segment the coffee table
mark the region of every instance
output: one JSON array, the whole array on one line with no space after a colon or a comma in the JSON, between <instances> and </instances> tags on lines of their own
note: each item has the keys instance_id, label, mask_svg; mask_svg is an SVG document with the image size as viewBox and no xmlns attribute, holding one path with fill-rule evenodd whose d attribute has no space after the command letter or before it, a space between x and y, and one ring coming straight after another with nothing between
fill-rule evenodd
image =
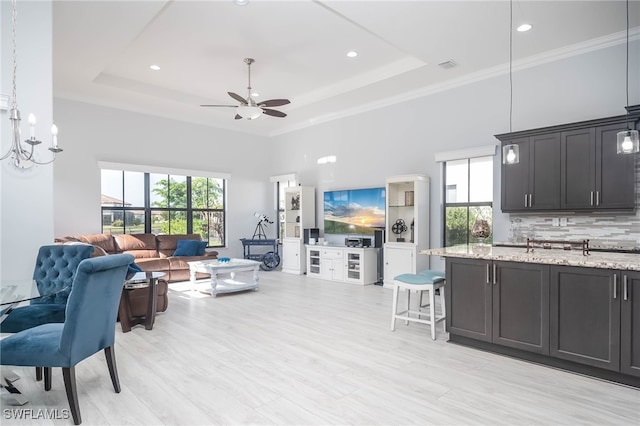
<instances>
[{"instance_id":1,"label":"coffee table","mask_svg":"<svg viewBox=\"0 0 640 426\"><path fill-rule=\"evenodd\" d=\"M200 261L188 262L190 269L190 279L193 290L196 279L197 272L210 274L210 280L211 294L214 298L218 294L236 292L250 290L258 290L258 270L261 263L253 260L232 258L229 261L221 262L217 259ZM235 280L235 273L243 271L253 271L253 278L251 283L247 283ZM218 274L230 274L230 279L218 279Z\"/></svg>"}]
</instances>

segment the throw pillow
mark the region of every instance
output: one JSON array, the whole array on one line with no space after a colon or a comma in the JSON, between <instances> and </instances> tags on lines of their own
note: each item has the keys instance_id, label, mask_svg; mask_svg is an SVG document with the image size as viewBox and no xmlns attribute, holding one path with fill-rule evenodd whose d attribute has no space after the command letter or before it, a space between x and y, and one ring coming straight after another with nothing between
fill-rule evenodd
<instances>
[{"instance_id":1,"label":"throw pillow","mask_svg":"<svg viewBox=\"0 0 640 426\"><path fill-rule=\"evenodd\" d=\"M206 246L206 241L192 240L178 240L174 256L198 256L204 254L204 249Z\"/></svg>"}]
</instances>

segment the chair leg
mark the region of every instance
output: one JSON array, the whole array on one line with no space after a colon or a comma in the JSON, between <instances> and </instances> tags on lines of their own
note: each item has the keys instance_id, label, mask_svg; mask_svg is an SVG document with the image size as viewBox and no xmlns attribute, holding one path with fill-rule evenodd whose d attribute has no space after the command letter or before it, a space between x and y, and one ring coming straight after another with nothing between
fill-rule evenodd
<instances>
[{"instance_id":1,"label":"chair leg","mask_svg":"<svg viewBox=\"0 0 640 426\"><path fill-rule=\"evenodd\" d=\"M36 381L41 381L43 378L43 367L35 367L36 373Z\"/></svg>"},{"instance_id":2,"label":"chair leg","mask_svg":"<svg viewBox=\"0 0 640 426\"><path fill-rule=\"evenodd\" d=\"M407 319L410 315L409 313L410 309L410 300L411 290L409 289L405 289L406 293L407 293L406 306L406 313ZM405 320L405 325L407 325L409 324L409 320Z\"/></svg>"},{"instance_id":3,"label":"chair leg","mask_svg":"<svg viewBox=\"0 0 640 426\"><path fill-rule=\"evenodd\" d=\"M116 365L115 356L114 346L113 345L104 349L105 354L108 367L111 379L114 389L116 393L120 393L121 389Z\"/></svg>"},{"instance_id":4,"label":"chair leg","mask_svg":"<svg viewBox=\"0 0 640 426\"><path fill-rule=\"evenodd\" d=\"M439 288L441 306L442 316L445 320L442 321L444 331L446 332L446 317L445 296L445 291L444 287Z\"/></svg>"},{"instance_id":5,"label":"chair leg","mask_svg":"<svg viewBox=\"0 0 640 426\"><path fill-rule=\"evenodd\" d=\"M397 308L398 296L399 292L399 288L398 286L394 284L393 292L392 311L391 327L391 331L395 331L395 327Z\"/></svg>"},{"instance_id":6,"label":"chair leg","mask_svg":"<svg viewBox=\"0 0 640 426\"><path fill-rule=\"evenodd\" d=\"M432 285L431 288L428 290L429 294L429 298L430 304L429 309L430 313L431 331L431 336L433 340L436 340L436 327L435 304L435 290Z\"/></svg>"},{"instance_id":7,"label":"chair leg","mask_svg":"<svg viewBox=\"0 0 640 426\"><path fill-rule=\"evenodd\" d=\"M44 387L45 391L47 391L51 390L52 384L52 368L50 367L44 367Z\"/></svg>"},{"instance_id":8,"label":"chair leg","mask_svg":"<svg viewBox=\"0 0 640 426\"><path fill-rule=\"evenodd\" d=\"M75 425L78 425L82 423L79 407L77 392L75 373L75 367L63 368L62 369L65 388L70 408Z\"/></svg>"}]
</instances>

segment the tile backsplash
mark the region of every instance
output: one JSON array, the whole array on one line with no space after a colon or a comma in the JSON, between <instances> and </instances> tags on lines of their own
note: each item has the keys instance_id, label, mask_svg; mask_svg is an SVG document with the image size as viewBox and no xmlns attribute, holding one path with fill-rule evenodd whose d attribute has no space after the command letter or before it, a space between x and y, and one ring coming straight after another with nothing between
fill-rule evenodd
<instances>
[{"instance_id":1,"label":"tile backsplash","mask_svg":"<svg viewBox=\"0 0 640 426\"><path fill-rule=\"evenodd\" d=\"M636 155L635 175L636 181L636 213L630 213L553 213L536 215L524 214L510 214L509 243L525 243L527 238L536 239L575 240L589 239L592 246L615 247L640 247L640 155ZM565 220L567 226L557 226Z\"/></svg>"}]
</instances>

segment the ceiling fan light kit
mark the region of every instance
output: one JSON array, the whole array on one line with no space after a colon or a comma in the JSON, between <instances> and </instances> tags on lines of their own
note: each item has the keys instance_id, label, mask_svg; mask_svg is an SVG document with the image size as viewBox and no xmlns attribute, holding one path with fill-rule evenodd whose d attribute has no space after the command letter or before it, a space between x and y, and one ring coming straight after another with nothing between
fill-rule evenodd
<instances>
[{"instance_id":1,"label":"ceiling fan light kit","mask_svg":"<svg viewBox=\"0 0 640 426\"><path fill-rule=\"evenodd\" d=\"M233 92L227 92L229 96L240 103L240 105L200 105L203 107L232 107L236 108L235 120L244 118L248 120L253 120L258 118L264 114L265 115L282 118L286 117L286 114L280 111L268 108L266 107L273 107L286 105L291 102L287 99L274 99L263 101L256 103L252 96L251 77L251 65L256 61L252 58L245 58L244 61L248 67L248 76L247 97L246 99L239 95Z\"/></svg>"}]
</instances>

